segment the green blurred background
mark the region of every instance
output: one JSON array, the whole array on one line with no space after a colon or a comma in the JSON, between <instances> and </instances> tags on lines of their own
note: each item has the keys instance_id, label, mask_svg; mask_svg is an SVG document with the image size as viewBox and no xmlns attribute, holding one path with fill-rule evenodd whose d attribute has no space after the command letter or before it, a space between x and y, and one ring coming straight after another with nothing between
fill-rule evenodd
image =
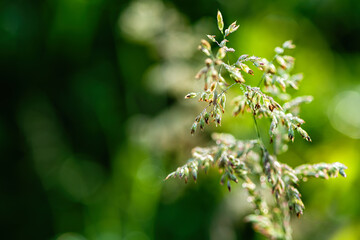
<instances>
[{"instance_id":1,"label":"green blurred background","mask_svg":"<svg viewBox=\"0 0 360 240\"><path fill-rule=\"evenodd\" d=\"M303 72L305 77L297 95L314 95L315 101L303 107L302 116L307 122L304 126L313 139L312 145L297 139L288 152L278 158L293 166L305 163L328 162L341 162L348 166L347 179L311 180L300 186L306 208L304 217L293 220L294 239L360 239L360 192L359 188L360 154L360 0L278 0L274 1L244 0L177 0L173 1L149 0L57 0L47 1L1 0L0 5L0 68L1 74L0 157L1 161L0 202L1 239L51 239L70 240L93 239L105 240L120 239L133 240L164 239L261 239L242 218L252 211L246 200L246 194L238 187L229 193L219 185L219 176L214 171L208 175L200 174L197 184L173 180L162 182L167 173L186 161L193 146L210 144L210 133L214 131L232 132L237 138L254 138L255 134L250 117L231 118L229 113L220 128L208 128L205 132L191 136L188 129L201 106L191 101L184 101L182 96L194 89L200 89L200 85L193 77L204 58L196 49L199 40L209 34L217 34L215 16L218 8L222 11L226 26L236 19L241 27L230 39L230 46L237 49L237 54L246 53L271 58L274 47L291 38L298 46L294 53L297 60L296 71ZM260 121L262 131L265 136L269 122Z\"/></svg>"}]
</instances>

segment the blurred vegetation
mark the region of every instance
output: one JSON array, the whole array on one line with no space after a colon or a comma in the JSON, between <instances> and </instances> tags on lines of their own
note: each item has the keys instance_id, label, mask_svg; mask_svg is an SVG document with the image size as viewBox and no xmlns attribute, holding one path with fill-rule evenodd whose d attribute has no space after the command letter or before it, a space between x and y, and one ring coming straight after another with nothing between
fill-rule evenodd
<instances>
[{"instance_id":1,"label":"blurred vegetation","mask_svg":"<svg viewBox=\"0 0 360 240\"><path fill-rule=\"evenodd\" d=\"M341 162L348 166L347 178L328 181L309 181L300 187L306 207L304 217L293 221L295 239L360 239L359 179L360 97L360 2L355 0L331 1L272 1L246 0L242 1L138 0L129 1L81 0L33 1L5 0L0 2L0 55L1 77L0 154L2 162L0 210L3 239L55 239L66 240L97 239L101 240L122 239L263 239L252 231L251 226L241 220L249 211L245 193L237 188L230 194L219 186L217 173L199 177L198 183L185 185L176 181L162 182L167 173L188 158L192 146L209 144L211 131L231 132L238 138L251 138L255 135L250 117L236 118L224 117L222 127L191 137L189 131L193 118L198 111L197 106L182 101L184 94L200 85L193 79L202 55L196 53L197 41L207 33L216 31L213 16L221 8L226 22L237 18L240 28L231 41L235 48L270 58L274 47L291 38L296 44L297 71L303 72L305 77L301 89L296 95L313 95L315 100L311 105L303 106L302 117L307 120L306 127L313 140L312 145L305 142L290 146L290 151L279 159L291 165L321 162ZM262 131L267 131L266 121L260 123Z\"/></svg>"}]
</instances>

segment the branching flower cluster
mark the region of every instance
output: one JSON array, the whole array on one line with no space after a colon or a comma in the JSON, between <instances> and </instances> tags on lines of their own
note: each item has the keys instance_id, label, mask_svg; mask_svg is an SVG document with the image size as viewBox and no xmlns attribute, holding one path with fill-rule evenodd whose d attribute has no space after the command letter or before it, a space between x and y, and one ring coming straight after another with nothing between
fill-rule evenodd
<instances>
[{"instance_id":1,"label":"branching flower cluster","mask_svg":"<svg viewBox=\"0 0 360 240\"><path fill-rule=\"evenodd\" d=\"M346 166L340 163L327 164L323 163L312 165L306 164L293 168L277 160L277 156L287 150L287 143L294 140L296 131L304 139L311 142L310 135L301 127L305 122L299 115L299 105L313 101L311 96L305 96L292 99L286 92L287 88L298 89L299 83L302 79L302 74L291 74L296 59L286 53L295 48L291 40L284 42L281 47L276 47L274 57L270 60L256 56L242 55L232 64L225 60L228 53L234 53L235 49L228 47L228 36L239 28L235 21L225 31L222 15L218 10L217 19L218 27L223 38L219 42L215 35L207 35L210 41L202 39L198 49L206 55L205 65L194 78L204 80L204 91L188 93L185 99L196 98L208 104L196 118L191 128L191 135L199 128L203 130L206 124L213 122L217 125L221 124L222 115L225 111L226 93L231 88L237 86L241 89L242 94L232 99L233 111L234 116L247 112L251 114L253 118L257 135L257 139L249 140L236 140L231 134L212 134L215 146L204 148L197 147L192 150L192 156L187 163L168 175L166 179L173 177L183 178L186 182L192 177L196 182L199 169L204 169L205 173L211 167L218 168L222 174L220 183L225 184L230 192L232 183L239 183L248 192L248 201L254 206L254 212L245 219L252 222L255 230L272 239L291 239L290 215L293 211L299 218L303 213L305 208L298 189L299 183L313 177L326 179L340 175L345 177ZM269 131L270 141L273 146L272 153L265 147L258 128L257 119L262 117L268 118L270 123ZM252 68L263 73L256 87L247 84L246 75L254 76L255 72ZM263 196L269 188L274 200L270 201ZM215 50L211 45L215 45Z\"/></svg>"}]
</instances>

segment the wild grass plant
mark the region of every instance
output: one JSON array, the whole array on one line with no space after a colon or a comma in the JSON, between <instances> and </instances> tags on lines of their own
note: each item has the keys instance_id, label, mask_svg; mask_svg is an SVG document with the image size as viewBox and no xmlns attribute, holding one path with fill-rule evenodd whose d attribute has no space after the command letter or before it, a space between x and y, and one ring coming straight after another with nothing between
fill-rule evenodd
<instances>
[{"instance_id":1,"label":"wild grass plant","mask_svg":"<svg viewBox=\"0 0 360 240\"><path fill-rule=\"evenodd\" d=\"M299 116L301 104L312 102L312 96L292 97L287 91L288 87L297 90L303 74L292 74L295 60L291 53L295 47L292 41L285 41L282 45L275 48L273 59L268 59L244 54L239 56L234 64L229 61L228 54L235 54L235 49L228 47L228 36L236 31L239 27L235 21L225 29L222 14L218 10L217 17L217 24L221 36L207 35L208 40L202 39L198 48L206 55L204 65L196 75L196 79L204 81L204 87L202 91L188 93L184 99L192 99L196 98L201 102L206 102L206 106L196 117L191 129L191 134L214 122L216 126L221 125L223 115L225 111L228 93L232 88L240 88L242 93L231 100L232 112L235 117L240 114L249 114L253 119L256 135L256 139L240 140L230 134L220 133L211 134L216 145L208 147L195 147L192 151L192 156L187 163L168 175L166 179L172 177L183 178L187 183L190 178L197 180L198 172L202 168L206 173L209 168L218 168L221 175L220 183L226 185L229 191L237 183L248 192L248 201L253 207L253 212L245 218L252 223L254 229L270 239L292 239L292 230L290 224L290 219L293 213L299 218L304 212L305 207L298 189L300 183L310 178L321 178L326 179L340 175L346 177L345 171L346 166L338 162L334 163L305 164L293 168L279 160L278 156L287 151L289 142L294 142L295 137L300 136L306 141L311 142L311 138L303 127L305 121ZM264 144L264 139L261 135L257 121L260 117L268 119L270 124L269 132L271 150ZM261 73L255 86L248 84L245 75L251 75L254 79L257 72ZM268 199L269 191L272 197Z\"/></svg>"}]
</instances>

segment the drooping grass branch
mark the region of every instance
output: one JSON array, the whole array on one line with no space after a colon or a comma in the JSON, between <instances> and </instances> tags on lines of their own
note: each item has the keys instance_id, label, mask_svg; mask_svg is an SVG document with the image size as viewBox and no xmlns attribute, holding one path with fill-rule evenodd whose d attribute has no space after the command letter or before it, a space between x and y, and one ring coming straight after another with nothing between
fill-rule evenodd
<instances>
[{"instance_id":1,"label":"drooping grass branch","mask_svg":"<svg viewBox=\"0 0 360 240\"><path fill-rule=\"evenodd\" d=\"M311 142L311 138L302 126L305 122L299 115L300 104L312 102L312 96L298 97L287 101L282 97L288 88L298 89L299 83L302 79L302 74L291 74L296 60L287 53L296 47L291 41L284 42L281 47L276 47L274 56L271 61L255 56L250 56L246 54L240 55L235 63L226 63L222 60L230 53L234 53L235 49L226 46L228 42L227 37L239 28L234 21L225 31L222 15L218 10L217 20L222 40L217 42L215 35L207 35L211 42L216 44L215 50L210 43L204 39L200 41L199 49L207 56L204 67L196 74L195 78L204 80L204 91L188 93L186 99L198 97L199 101L207 102L208 104L196 118L191 128L191 134L195 133L199 127L202 131L208 123L215 122L216 126L221 124L222 116L225 110L227 92L234 86L238 85L243 92L232 100L234 116L248 112L252 115L255 127L256 139L252 140L238 140L229 134L213 134L212 137L216 144L206 148L197 147L192 150L192 156L187 163L168 175L166 179L173 177L183 178L186 182L192 177L196 182L199 169L204 169L205 173L211 167L219 169L221 173L220 184L226 184L230 192L232 183L241 183L241 187L246 190L249 196L249 202L254 206L254 212L246 217L248 221L252 222L255 230L272 239L291 239L290 215L294 212L299 218L303 213L305 208L301 198L301 194L297 188L300 182L312 177L326 179L340 175L345 176L346 166L340 163L333 163L307 164L299 166L294 169L278 160L278 155L286 151L288 142L294 142L296 132L305 140ZM269 129L270 143L274 145L272 155L265 146L261 137L257 119L262 117L269 119ZM263 72L257 86L253 87L247 84L243 74L256 77L251 65ZM275 201L268 203L260 190L263 185L268 186ZM223 75L223 71L228 74Z\"/></svg>"}]
</instances>

